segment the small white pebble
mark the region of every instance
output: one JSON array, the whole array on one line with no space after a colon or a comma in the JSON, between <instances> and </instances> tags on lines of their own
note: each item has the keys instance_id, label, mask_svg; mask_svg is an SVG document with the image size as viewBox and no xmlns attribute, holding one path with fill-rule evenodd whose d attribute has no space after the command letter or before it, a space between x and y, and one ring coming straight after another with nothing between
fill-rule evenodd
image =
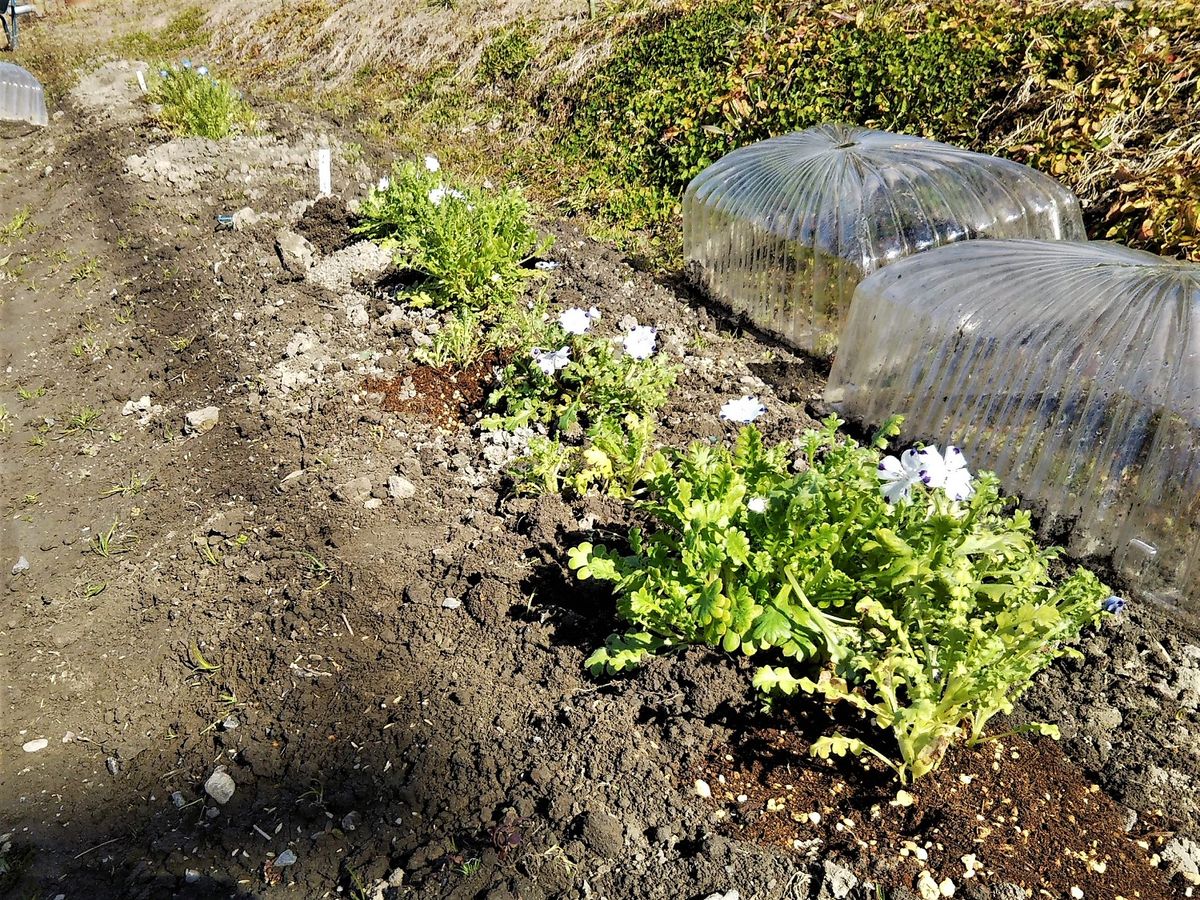
<instances>
[{"instance_id":1,"label":"small white pebble","mask_svg":"<svg viewBox=\"0 0 1200 900\"><path fill-rule=\"evenodd\" d=\"M809 813L807 817L810 823L815 826L820 824L821 820L821 815L817 812L814 811Z\"/></svg>"},{"instance_id":2,"label":"small white pebble","mask_svg":"<svg viewBox=\"0 0 1200 900\"><path fill-rule=\"evenodd\" d=\"M1073 886L1070 891L1072 897L1076 900L1083 900L1084 894L1083 890L1077 886Z\"/></svg>"},{"instance_id":3,"label":"small white pebble","mask_svg":"<svg viewBox=\"0 0 1200 900\"><path fill-rule=\"evenodd\" d=\"M694 792L696 796L705 799L711 798L712 794L709 784L705 780L696 779L694 786Z\"/></svg>"},{"instance_id":4,"label":"small white pebble","mask_svg":"<svg viewBox=\"0 0 1200 900\"><path fill-rule=\"evenodd\" d=\"M48 746L49 742L47 739L42 738L27 742L23 745L23 749L25 752L32 753L40 751L44 749Z\"/></svg>"},{"instance_id":5,"label":"small white pebble","mask_svg":"<svg viewBox=\"0 0 1200 900\"><path fill-rule=\"evenodd\" d=\"M914 804L915 798L908 792L904 790L898 791L894 800L890 801L890 805L898 807L909 807Z\"/></svg>"}]
</instances>

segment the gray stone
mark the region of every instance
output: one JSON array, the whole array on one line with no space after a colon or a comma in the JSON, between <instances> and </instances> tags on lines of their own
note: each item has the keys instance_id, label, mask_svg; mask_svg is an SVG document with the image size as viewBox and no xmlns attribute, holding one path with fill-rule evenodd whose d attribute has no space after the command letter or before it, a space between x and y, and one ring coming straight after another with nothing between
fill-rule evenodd
<instances>
[{"instance_id":1,"label":"gray stone","mask_svg":"<svg viewBox=\"0 0 1200 900\"><path fill-rule=\"evenodd\" d=\"M12 567L11 572L14 575L21 574L29 570L30 564L27 558L23 554Z\"/></svg>"},{"instance_id":2,"label":"gray stone","mask_svg":"<svg viewBox=\"0 0 1200 900\"><path fill-rule=\"evenodd\" d=\"M295 864L298 860L297 854L292 849L287 849L274 858L273 865L277 868L283 868Z\"/></svg>"},{"instance_id":3,"label":"gray stone","mask_svg":"<svg viewBox=\"0 0 1200 900\"><path fill-rule=\"evenodd\" d=\"M184 418L185 430L190 434L204 434L211 430L218 424L220 411L219 407L209 406L186 413Z\"/></svg>"},{"instance_id":4,"label":"gray stone","mask_svg":"<svg viewBox=\"0 0 1200 900\"><path fill-rule=\"evenodd\" d=\"M371 479L367 476L359 476L336 487L334 494L336 499L349 503L363 502L371 496L372 486Z\"/></svg>"},{"instance_id":5,"label":"gray stone","mask_svg":"<svg viewBox=\"0 0 1200 900\"><path fill-rule=\"evenodd\" d=\"M235 793L236 785L231 776L225 771L222 766L213 772L205 783L204 789L207 794L222 805L228 802Z\"/></svg>"},{"instance_id":6,"label":"gray stone","mask_svg":"<svg viewBox=\"0 0 1200 900\"><path fill-rule=\"evenodd\" d=\"M288 229L281 229L276 235L276 246L279 257L285 268L295 274L305 274L315 263L315 254L314 249L308 240L295 232Z\"/></svg>"},{"instance_id":7,"label":"gray stone","mask_svg":"<svg viewBox=\"0 0 1200 900\"><path fill-rule=\"evenodd\" d=\"M128 416L140 413L145 413L150 411L153 405L150 396L144 395L136 400L131 399L125 403L121 411L121 416Z\"/></svg>"},{"instance_id":8,"label":"gray stone","mask_svg":"<svg viewBox=\"0 0 1200 900\"><path fill-rule=\"evenodd\" d=\"M185 882L192 884L199 882L201 875L197 870L191 869L187 869L185 872Z\"/></svg>"},{"instance_id":9,"label":"gray stone","mask_svg":"<svg viewBox=\"0 0 1200 900\"><path fill-rule=\"evenodd\" d=\"M817 900L843 900L848 897L858 884L858 879L851 871L836 863L827 860L823 863L822 872L822 880L818 888Z\"/></svg>"},{"instance_id":10,"label":"gray stone","mask_svg":"<svg viewBox=\"0 0 1200 900\"><path fill-rule=\"evenodd\" d=\"M1093 709L1091 716L1093 726L1098 730L1104 732L1111 732L1120 727L1123 718L1119 710L1111 706L1101 705Z\"/></svg>"},{"instance_id":11,"label":"gray stone","mask_svg":"<svg viewBox=\"0 0 1200 900\"><path fill-rule=\"evenodd\" d=\"M172 793L170 798L172 803L177 809L181 809L186 805L187 801L182 792L177 791Z\"/></svg>"},{"instance_id":12,"label":"gray stone","mask_svg":"<svg viewBox=\"0 0 1200 900\"><path fill-rule=\"evenodd\" d=\"M991 892L993 900L1028 900L1024 889L1017 885L1009 883L1001 883L991 887Z\"/></svg>"},{"instance_id":13,"label":"gray stone","mask_svg":"<svg viewBox=\"0 0 1200 900\"><path fill-rule=\"evenodd\" d=\"M296 332L288 342L284 354L286 358L293 358L308 352L317 346L317 340L312 334L305 332Z\"/></svg>"},{"instance_id":14,"label":"gray stone","mask_svg":"<svg viewBox=\"0 0 1200 900\"><path fill-rule=\"evenodd\" d=\"M232 226L234 230L241 231L254 226L259 222L260 218L258 214L250 207L243 207L235 212L232 217Z\"/></svg>"},{"instance_id":15,"label":"gray stone","mask_svg":"<svg viewBox=\"0 0 1200 900\"><path fill-rule=\"evenodd\" d=\"M416 487L408 480L398 475L391 475L388 480L388 493L391 498L397 502L410 499L416 495Z\"/></svg>"},{"instance_id":16,"label":"gray stone","mask_svg":"<svg viewBox=\"0 0 1200 900\"><path fill-rule=\"evenodd\" d=\"M1178 874L1191 884L1200 886L1200 845L1186 836L1177 836L1165 845L1160 852L1164 870L1169 878Z\"/></svg>"}]
</instances>

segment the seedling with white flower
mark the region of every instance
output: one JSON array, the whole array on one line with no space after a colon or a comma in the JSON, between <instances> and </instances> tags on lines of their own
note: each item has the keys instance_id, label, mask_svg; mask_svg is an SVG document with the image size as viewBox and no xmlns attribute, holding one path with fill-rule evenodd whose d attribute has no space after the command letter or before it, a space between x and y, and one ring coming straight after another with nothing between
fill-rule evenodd
<instances>
[{"instance_id":1,"label":"seedling with white flower","mask_svg":"<svg viewBox=\"0 0 1200 900\"><path fill-rule=\"evenodd\" d=\"M901 780L919 777L936 768L955 739L981 740L987 722L1011 703L1055 657L1072 653L1066 643L1103 614L1108 591L1084 569L1053 585L1048 567L1057 552L1037 547L1028 512L1011 512L994 476L984 473L965 485L948 477L966 465L936 469L931 452L905 455L881 468L880 451L899 426L893 421L865 448L838 434L838 419L804 436L800 471L793 472L787 447L766 448L754 426L743 428L732 451L697 443L648 480L648 498L639 505L658 525L652 531L631 530L628 556L583 543L569 553L569 564L579 577L611 581L630 632L614 636L587 661L594 673L626 670L654 652L696 642L769 658L753 680L767 694L811 693L860 708L895 738L895 753L837 733L815 743L817 754L872 753L892 766ZM801 662L820 671L792 671ZM899 474L881 485L881 472Z\"/></svg>"},{"instance_id":2,"label":"seedling with white flower","mask_svg":"<svg viewBox=\"0 0 1200 900\"><path fill-rule=\"evenodd\" d=\"M595 332L594 325L602 318L599 309L568 308L552 321L545 321L528 358L518 353L500 377L500 386L491 396L488 403L500 411L484 420L485 427L510 429L539 424L556 433L570 430L578 423L586 429L606 421L621 422L630 414L640 417L651 416L665 401L679 370L654 356L655 329L644 326L634 328L619 338L625 352L617 352L613 339Z\"/></svg>"},{"instance_id":3,"label":"seedling with white flower","mask_svg":"<svg viewBox=\"0 0 1200 900\"><path fill-rule=\"evenodd\" d=\"M878 468L878 475L884 497L891 503L909 502L914 486L921 485L929 489L940 490L953 500L968 500L973 493L972 478L962 451L958 447L948 446L944 457L935 446L906 450L900 457L886 456L881 459Z\"/></svg>"}]
</instances>

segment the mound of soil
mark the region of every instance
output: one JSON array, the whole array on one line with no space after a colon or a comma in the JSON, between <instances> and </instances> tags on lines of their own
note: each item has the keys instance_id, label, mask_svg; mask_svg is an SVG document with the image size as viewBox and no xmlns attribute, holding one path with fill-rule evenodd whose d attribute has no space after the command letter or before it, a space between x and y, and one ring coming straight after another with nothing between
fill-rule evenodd
<instances>
[{"instance_id":1,"label":"mound of soil","mask_svg":"<svg viewBox=\"0 0 1200 900\"><path fill-rule=\"evenodd\" d=\"M305 237L321 255L328 255L349 246L354 240L351 230L357 222L356 218L348 209L342 200L330 196L321 198L307 208L296 224L296 231Z\"/></svg>"},{"instance_id":2,"label":"mound of soil","mask_svg":"<svg viewBox=\"0 0 1200 900\"><path fill-rule=\"evenodd\" d=\"M728 835L802 851L817 844L873 873L886 886L919 889L921 883L988 886L1017 885L1030 896L1072 897L1074 890L1097 900L1166 900L1179 896L1150 858L1165 843L1162 817L1142 821L1134 832L1126 835L1122 810L1065 758L1052 741L1009 737L972 748L957 747L949 753L942 768L900 792L892 772L870 756L854 761L812 759L807 736L792 729L755 728L736 735L729 744L718 745L695 775L709 784Z\"/></svg>"}]
</instances>

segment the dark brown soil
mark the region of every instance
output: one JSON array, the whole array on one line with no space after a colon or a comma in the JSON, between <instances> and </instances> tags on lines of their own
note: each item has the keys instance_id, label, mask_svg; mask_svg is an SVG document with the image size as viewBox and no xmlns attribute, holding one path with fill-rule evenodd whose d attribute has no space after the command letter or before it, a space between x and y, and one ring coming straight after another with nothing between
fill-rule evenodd
<instances>
[{"instance_id":1,"label":"dark brown soil","mask_svg":"<svg viewBox=\"0 0 1200 900\"><path fill-rule=\"evenodd\" d=\"M731 836L803 851L816 839L839 856L875 872L884 886L916 889L923 872L939 884L949 878L956 886L1015 884L1037 896L1070 897L1075 887L1087 898L1165 900L1179 896L1150 858L1164 843L1163 821L1144 821L1133 834L1125 834L1120 808L1066 759L1053 741L1011 737L949 752L942 769L907 787L909 805L890 771L875 759L825 761L809 757L809 741L795 730L757 728L739 734L728 744L718 745L696 775L709 784ZM971 859L974 875L967 879L964 859Z\"/></svg>"},{"instance_id":2,"label":"dark brown soil","mask_svg":"<svg viewBox=\"0 0 1200 900\"><path fill-rule=\"evenodd\" d=\"M354 240L351 231L357 220L340 198L324 197L319 199L306 210L296 224L296 231L306 237L318 253L325 255L335 252L349 245Z\"/></svg>"},{"instance_id":3,"label":"dark brown soil","mask_svg":"<svg viewBox=\"0 0 1200 900\"><path fill-rule=\"evenodd\" d=\"M381 409L390 412L406 413L435 424L449 426L459 424L472 425L479 419L489 393L495 382L495 368L505 365L501 355L492 351L465 368L417 365L402 375L389 379L370 378L364 381L366 391L382 394Z\"/></svg>"}]
</instances>

